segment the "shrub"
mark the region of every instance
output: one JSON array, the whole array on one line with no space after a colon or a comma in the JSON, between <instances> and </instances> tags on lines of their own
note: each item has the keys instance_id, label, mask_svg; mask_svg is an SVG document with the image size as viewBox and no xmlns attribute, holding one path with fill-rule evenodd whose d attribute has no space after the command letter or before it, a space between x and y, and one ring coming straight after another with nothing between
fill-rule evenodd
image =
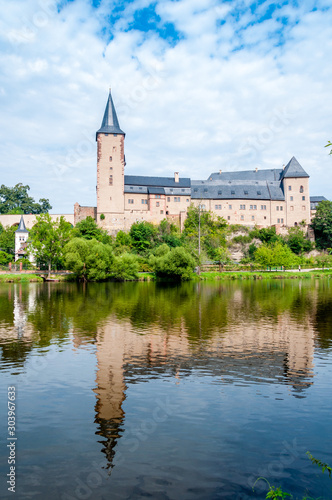
<instances>
[{"instance_id":1,"label":"shrub","mask_svg":"<svg viewBox=\"0 0 332 500\"><path fill-rule=\"evenodd\" d=\"M130 281L138 279L138 274L139 264L137 258L131 254L125 253L118 257L115 257L111 273L111 277L119 281Z\"/></svg>"},{"instance_id":2,"label":"shrub","mask_svg":"<svg viewBox=\"0 0 332 500\"><path fill-rule=\"evenodd\" d=\"M177 247L172 249L163 256L154 258L154 267L156 276L161 277L165 277L177 280L187 280L191 279L192 275L195 265L195 260L185 249L181 247Z\"/></svg>"},{"instance_id":3,"label":"shrub","mask_svg":"<svg viewBox=\"0 0 332 500\"><path fill-rule=\"evenodd\" d=\"M104 280L109 276L114 259L111 247L94 239L88 240L81 238L73 238L70 242L66 244L64 248L65 262L68 269L72 270L77 278L92 281Z\"/></svg>"},{"instance_id":4,"label":"shrub","mask_svg":"<svg viewBox=\"0 0 332 500\"><path fill-rule=\"evenodd\" d=\"M7 253L3 251L0 251L0 265L3 266L7 265L9 262L13 261L13 255Z\"/></svg>"}]
</instances>

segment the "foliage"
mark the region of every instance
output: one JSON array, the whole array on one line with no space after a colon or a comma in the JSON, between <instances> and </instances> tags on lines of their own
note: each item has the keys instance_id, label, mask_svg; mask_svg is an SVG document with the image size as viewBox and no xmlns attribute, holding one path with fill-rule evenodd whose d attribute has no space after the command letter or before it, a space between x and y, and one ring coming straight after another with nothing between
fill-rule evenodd
<instances>
[{"instance_id":1,"label":"foliage","mask_svg":"<svg viewBox=\"0 0 332 500\"><path fill-rule=\"evenodd\" d=\"M68 269L73 271L76 278L84 280L95 281L106 279L110 274L114 259L111 247L96 240L95 239L89 240L82 238L73 238L64 246L64 255L65 263Z\"/></svg>"},{"instance_id":2,"label":"foliage","mask_svg":"<svg viewBox=\"0 0 332 500\"><path fill-rule=\"evenodd\" d=\"M170 247L174 247L181 246L181 243L179 229L174 223L170 223L167 219L163 219L160 223L158 227L158 237L161 242L166 244Z\"/></svg>"},{"instance_id":3,"label":"foliage","mask_svg":"<svg viewBox=\"0 0 332 500\"><path fill-rule=\"evenodd\" d=\"M111 277L119 281L130 281L138 279L138 271L139 265L138 260L136 256L128 253L125 253L120 256L115 258L111 273Z\"/></svg>"},{"instance_id":4,"label":"foliage","mask_svg":"<svg viewBox=\"0 0 332 500\"><path fill-rule=\"evenodd\" d=\"M34 199L27 194L30 189L28 185L23 185L21 182L11 188L1 184L0 193L0 213L3 214L15 213L36 214L47 213L52 208L48 199L41 198L37 204Z\"/></svg>"},{"instance_id":5,"label":"foliage","mask_svg":"<svg viewBox=\"0 0 332 500\"><path fill-rule=\"evenodd\" d=\"M109 245L112 241L112 237L104 230L98 226L94 219L90 215L83 220L81 222L77 223L73 231L73 237L81 237L87 239L95 239Z\"/></svg>"},{"instance_id":6,"label":"foliage","mask_svg":"<svg viewBox=\"0 0 332 500\"><path fill-rule=\"evenodd\" d=\"M331 147L332 146L332 142L331 141L327 141L329 142L324 146L327 147ZM332 154L332 148L329 153L331 156Z\"/></svg>"},{"instance_id":7,"label":"foliage","mask_svg":"<svg viewBox=\"0 0 332 500\"><path fill-rule=\"evenodd\" d=\"M323 200L318 204L315 216L313 219L311 224L314 230L316 240L316 244L318 248L326 249L332 247L332 202L327 200Z\"/></svg>"},{"instance_id":8,"label":"foliage","mask_svg":"<svg viewBox=\"0 0 332 500\"><path fill-rule=\"evenodd\" d=\"M309 252L312 248L312 244L305 236L302 229L299 227L292 227L288 229L288 234L286 238L286 243L289 247L295 254L299 255L305 252Z\"/></svg>"},{"instance_id":9,"label":"foliage","mask_svg":"<svg viewBox=\"0 0 332 500\"><path fill-rule=\"evenodd\" d=\"M17 225L13 225L15 226L7 226L4 230L2 226L2 230L0 234L0 249L5 252L10 254L14 254L15 250L15 232L17 229Z\"/></svg>"},{"instance_id":10,"label":"foliage","mask_svg":"<svg viewBox=\"0 0 332 500\"><path fill-rule=\"evenodd\" d=\"M9 254L3 251L0 251L0 265L3 266L7 265L8 263L13 261L13 255L11 254Z\"/></svg>"},{"instance_id":11,"label":"foliage","mask_svg":"<svg viewBox=\"0 0 332 500\"><path fill-rule=\"evenodd\" d=\"M100 220L105 220L105 216L102 212L100 215Z\"/></svg>"},{"instance_id":12,"label":"foliage","mask_svg":"<svg viewBox=\"0 0 332 500\"><path fill-rule=\"evenodd\" d=\"M120 230L117 234L114 242L113 245L114 254L117 255L130 252L132 245L132 240L130 234L124 231Z\"/></svg>"},{"instance_id":13,"label":"foliage","mask_svg":"<svg viewBox=\"0 0 332 500\"><path fill-rule=\"evenodd\" d=\"M155 249L154 254L156 257L160 257L164 256L170 251L170 247L165 243L163 243L163 244L159 246Z\"/></svg>"},{"instance_id":14,"label":"foliage","mask_svg":"<svg viewBox=\"0 0 332 500\"><path fill-rule=\"evenodd\" d=\"M262 244L255 252L254 256L256 261L262 265L271 267L278 266L290 267L298 264L299 260L297 256L291 251L289 247L278 242L270 245Z\"/></svg>"},{"instance_id":15,"label":"foliage","mask_svg":"<svg viewBox=\"0 0 332 500\"><path fill-rule=\"evenodd\" d=\"M220 247L226 245L227 222L221 217L216 215L210 211L203 211L191 204L187 212L187 217L184 224L184 230L182 234L182 240L185 246L191 249L192 252L198 249L198 239L199 227L200 225L201 245L201 250L206 253L208 257L215 260L216 258L216 250Z\"/></svg>"},{"instance_id":16,"label":"foliage","mask_svg":"<svg viewBox=\"0 0 332 500\"><path fill-rule=\"evenodd\" d=\"M322 473L324 473L326 469L330 478L332 477L332 469L328 464L321 461L312 456L312 454L308 451L306 454L314 465L317 465L320 469L321 467Z\"/></svg>"},{"instance_id":17,"label":"foliage","mask_svg":"<svg viewBox=\"0 0 332 500\"><path fill-rule=\"evenodd\" d=\"M250 235L252 238L256 238L258 239L264 243L273 243L278 241L282 241L282 240L281 236L277 235L276 232L276 228L271 226L272 227L262 228L261 229L255 228L252 232L251 230Z\"/></svg>"},{"instance_id":18,"label":"foliage","mask_svg":"<svg viewBox=\"0 0 332 500\"><path fill-rule=\"evenodd\" d=\"M30 231L29 238L28 250L32 252L36 258L37 262L47 262L49 272L54 264L57 268L62 263L63 251L65 244L69 241L72 230L71 224L65 221L64 217L57 218L56 221L52 221L50 214L42 214L36 217L36 222Z\"/></svg>"},{"instance_id":19,"label":"foliage","mask_svg":"<svg viewBox=\"0 0 332 500\"><path fill-rule=\"evenodd\" d=\"M151 260L153 266L157 277L165 277L177 280L182 280L182 281L191 279L192 275L195 265L195 261L193 257L182 247L176 247L178 248L173 248L162 256L158 257L153 257Z\"/></svg>"},{"instance_id":20,"label":"foliage","mask_svg":"<svg viewBox=\"0 0 332 500\"><path fill-rule=\"evenodd\" d=\"M132 225L129 233L131 238L133 248L139 253L143 253L152 248L155 243L155 239L157 235L157 227L152 224L148 222L137 222Z\"/></svg>"},{"instance_id":21,"label":"foliage","mask_svg":"<svg viewBox=\"0 0 332 500\"><path fill-rule=\"evenodd\" d=\"M19 266L21 262L22 263L23 269L33 269L36 267L28 260L30 259L24 258L19 258L15 263L16 266Z\"/></svg>"}]
</instances>

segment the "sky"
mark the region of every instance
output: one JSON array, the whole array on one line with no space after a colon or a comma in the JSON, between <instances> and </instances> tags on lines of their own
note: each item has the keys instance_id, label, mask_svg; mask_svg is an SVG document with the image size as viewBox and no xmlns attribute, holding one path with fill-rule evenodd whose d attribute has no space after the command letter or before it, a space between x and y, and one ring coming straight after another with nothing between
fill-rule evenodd
<instances>
[{"instance_id":1,"label":"sky","mask_svg":"<svg viewBox=\"0 0 332 500\"><path fill-rule=\"evenodd\" d=\"M294 155L310 176L310 195L323 195L332 200L332 158L324 146L332 139L331 106L332 0L307 0L274 2L269 0L154 0L62 0L0 0L1 9L0 30L0 140L1 184L12 186L18 183L31 186L29 194L37 200L48 197L55 213L72 213L75 201L84 206L96 206L96 150L95 133L101 125L110 86L121 129L125 131L126 174L172 176L177 170L182 178L205 179L213 172L283 167Z\"/></svg>"}]
</instances>

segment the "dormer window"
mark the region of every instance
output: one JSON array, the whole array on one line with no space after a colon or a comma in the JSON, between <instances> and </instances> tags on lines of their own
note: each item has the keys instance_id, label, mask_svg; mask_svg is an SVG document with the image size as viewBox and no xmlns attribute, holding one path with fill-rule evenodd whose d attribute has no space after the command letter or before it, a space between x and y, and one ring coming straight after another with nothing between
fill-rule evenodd
<instances>
[{"instance_id":1,"label":"dormer window","mask_svg":"<svg viewBox=\"0 0 332 500\"><path fill-rule=\"evenodd\" d=\"M244 194L247 195L248 195L248 191L246 190L244 190Z\"/></svg>"},{"instance_id":2,"label":"dormer window","mask_svg":"<svg viewBox=\"0 0 332 500\"><path fill-rule=\"evenodd\" d=\"M231 190L231 194L234 195L235 195L235 191L233 190Z\"/></svg>"},{"instance_id":3,"label":"dormer window","mask_svg":"<svg viewBox=\"0 0 332 500\"><path fill-rule=\"evenodd\" d=\"M218 195L222 195L222 191L220 189L218 192Z\"/></svg>"},{"instance_id":4,"label":"dormer window","mask_svg":"<svg viewBox=\"0 0 332 500\"><path fill-rule=\"evenodd\" d=\"M198 188L194 188L194 192L198 192Z\"/></svg>"},{"instance_id":5,"label":"dormer window","mask_svg":"<svg viewBox=\"0 0 332 500\"><path fill-rule=\"evenodd\" d=\"M204 192L208 192L208 189L206 188L204 188Z\"/></svg>"},{"instance_id":6,"label":"dormer window","mask_svg":"<svg viewBox=\"0 0 332 500\"><path fill-rule=\"evenodd\" d=\"M257 195L261 195L261 191L257 191Z\"/></svg>"}]
</instances>

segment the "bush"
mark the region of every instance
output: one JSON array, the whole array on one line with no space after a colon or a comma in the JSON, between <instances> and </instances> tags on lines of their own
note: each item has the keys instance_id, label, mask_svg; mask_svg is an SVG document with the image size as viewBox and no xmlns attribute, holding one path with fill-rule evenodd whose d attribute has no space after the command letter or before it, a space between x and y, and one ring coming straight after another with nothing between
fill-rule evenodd
<instances>
[{"instance_id":1,"label":"bush","mask_svg":"<svg viewBox=\"0 0 332 500\"><path fill-rule=\"evenodd\" d=\"M64 250L65 262L68 269L73 271L75 275L78 279L93 281L105 280L110 274L112 265L114 261L114 257L110 246L102 243L94 239L88 240L81 238L74 238L65 245Z\"/></svg>"},{"instance_id":2,"label":"bush","mask_svg":"<svg viewBox=\"0 0 332 500\"><path fill-rule=\"evenodd\" d=\"M8 263L13 261L14 256L3 251L0 251L0 265L2 266L6 266Z\"/></svg>"},{"instance_id":3,"label":"bush","mask_svg":"<svg viewBox=\"0 0 332 500\"><path fill-rule=\"evenodd\" d=\"M112 268L111 277L119 281L130 281L138 279L138 273L139 265L136 256L126 253L125 253L120 256L115 258Z\"/></svg>"},{"instance_id":4,"label":"bush","mask_svg":"<svg viewBox=\"0 0 332 500\"><path fill-rule=\"evenodd\" d=\"M188 280L192 278L193 271L195 267L195 260L185 249L181 247L177 247L172 249L164 255L160 257L154 257L154 265L155 273L157 277L166 277L171 279L180 280Z\"/></svg>"},{"instance_id":5,"label":"bush","mask_svg":"<svg viewBox=\"0 0 332 500\"><path fill-rule=\"evenodd\" d=\"M264 244L256 250L254 256L256 261L262 265L271 267L278 266L291 267L295 265L298 265L300 261L298 257L291 251L289 247L280 243L275 243L269 246Z\"/></svg>"}]
</instances>

